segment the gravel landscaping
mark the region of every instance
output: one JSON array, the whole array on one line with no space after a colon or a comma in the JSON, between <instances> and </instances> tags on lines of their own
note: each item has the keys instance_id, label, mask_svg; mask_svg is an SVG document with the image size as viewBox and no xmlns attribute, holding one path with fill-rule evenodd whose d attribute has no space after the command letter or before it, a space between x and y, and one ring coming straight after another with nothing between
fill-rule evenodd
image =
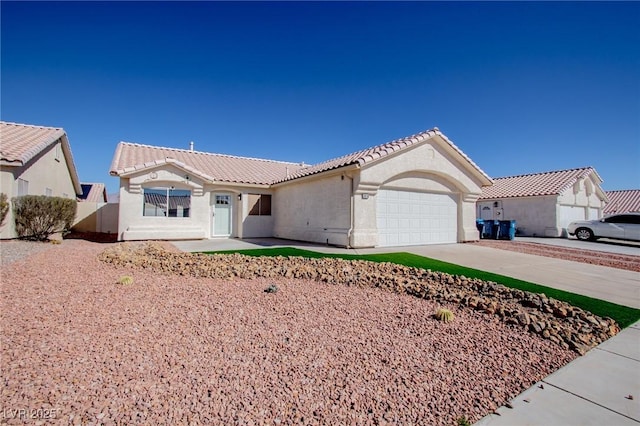
<instances>
[{"instance_id":1,"label":"gravel landscaping","mask_svg":"<svg viewBox=\"0 0 640 426\"><path fill-rule=\"evenodd\" d=\"M372 286L363 275L320 271L315 278L297 278L291 273L251 260L244 265L216 263L220 277L197 268L202 255L172 253L157 245L107 245L67 239L60 245L22 243L39 247L29 254L5 263L8 244L2 243L0 375L2 379L0 423L32 423L36 420L65 424L412 424L453 425L463 416L474 422L579 355L531 330L532 321L527 326L486 312L475 307L391 291L388 285ZM450 323L438 322L432 315L440 306L452 310L456 318ZM363 280L364 284L332 282L327 278L341 275ZM575 323L582 313L559 306ZM242 268L271 276L240 277ZM591 317L602 329L613 326L605 320ZM555 323L540 314L538 319L551 329ZM383 284L389 282L383 268L376 279ZM133 278L132 284L118 284L124 275ZM419 288L404 282L404 290ZM278 292L264 292L274 284ZM26 418L14 414L25 409ZM174 262L174 272L165 265Z\"/></svg>"}]
</instances>

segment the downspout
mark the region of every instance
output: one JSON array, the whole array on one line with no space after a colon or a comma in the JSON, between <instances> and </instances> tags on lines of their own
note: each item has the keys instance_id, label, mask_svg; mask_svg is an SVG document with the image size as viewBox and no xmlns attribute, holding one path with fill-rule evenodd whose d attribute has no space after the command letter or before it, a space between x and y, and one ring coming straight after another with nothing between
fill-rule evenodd
<instances>
[{"instance_id":1,"label":"downspout","mask_svg":"<svg viewBox=\"0 0 640 426\"><path fill-rule=\"evenodd\" d=\"M345 176L351 180L350 203L350 227L347 233L347 248L351 248L351 236L353 231L354 225L354 204L355 206L354 197L354 178L345 173Z\"/></svg>"}]
</instances>

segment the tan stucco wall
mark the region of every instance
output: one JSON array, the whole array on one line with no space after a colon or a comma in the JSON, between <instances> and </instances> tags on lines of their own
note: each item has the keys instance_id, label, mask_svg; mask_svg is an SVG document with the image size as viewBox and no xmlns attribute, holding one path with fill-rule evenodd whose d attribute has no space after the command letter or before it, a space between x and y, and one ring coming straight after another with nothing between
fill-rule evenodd
<instances>
[{"instance_id":1,"label":"tan stucco wall","mask_svg":"<svg viewBox=\"0 0 640 426\"><path fill-rule=\"evenodd\" d=\"M78 203L78 207L75 221L72 229L79 232L118 233L118 221L119 207L117 203L91 202L83 201Z\"/></svg>"},{"instance_id":2,"label":"tan stucco wall","mask_svg":"<svg viewBox=\"0 0 640 426\"><path fill-rule=\"evenodd\" d=\"M276 189L273 199L275 218L273 236L280 238L314 242L342 246L347 246L351 219L350 207L351 193L351 180L342 173L337 173L330 176L318 177L291 182Z\"/></svg>"},{"instance_id":3,"label":"tan stucco wall","mask_svg":"<svg viewBox=\"0 0 640 426\"><path fill-rule=\"evenodd\" d=\"M17 195L17 178L28 180L28 195L45 195L45 188L52 189L52 196L76 199L76 194L66 161L61 149L56 148L62 143L58 141L35 157L25 165L20 167L0 166L1 191L7 195L9 200ZM15 238L14 221L12 207L0 229L0 239Z\"/></svg>"},{"instance_id":4,"label":"tan stucco wall","mask_svg":"<svg viewBox=\"0 0 640 426\"><path fill-rule=\"evenodd\" d=\"M499 200L482 200L477 202L477 217L481 217L481 209L485 206L492 208L493 214L493 219L500 220L516 220L517 234L524 236L559 236L556 224L556 216L557 196L541 196L539 197L531 197L511 198ZM497 207L493 206L494 202L498 203Z\"/></svg>"},{"instance_id":5,"label":"tan stucco wall","mask_svg":"<svg viewBox=\"0 0 640 426\"><path fill-rule=\"evenodd\" d=\"M274 204L273 190L257 189L248 190L244 188L240 193L242 198L238 203L237 214L239 218L239 222L236 235L240 238L265 238L273 236L276 211ZM248 203L249 199L248 194L265 194L272 195L271 215L259 216L249 215L250 207Z\"/></svg>"}]
</instances>

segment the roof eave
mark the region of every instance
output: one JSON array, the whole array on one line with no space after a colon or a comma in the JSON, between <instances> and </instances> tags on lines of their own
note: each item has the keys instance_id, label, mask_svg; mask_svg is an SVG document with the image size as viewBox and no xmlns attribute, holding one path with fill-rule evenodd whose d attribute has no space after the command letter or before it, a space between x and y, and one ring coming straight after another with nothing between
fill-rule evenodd
<instances>
[{"instance_id":1,"label":"roof eave","mask_svg":"<svg viewBox=\"0 0 640 426\"><path fill-rule=\"evenodd\" d=\"M179 161L168 157L167 159L155 161L154 162L130 166L124 169L112 170L110 171L110 175L126 178L136 174L170 165L174 166L188 173L198 177L207 183L216 183L216 179L206 174L200 172L194 168L190 167Z\"/></svg>"},{"instance_id":2,"label":"roof eave","mask_svg":"<svg viewBox=\"0 0 640 426\"><path fill-rule=\"evenodd\" d=\"M74 188L76 195L82 195L83 192L78 174L77 169L74 162L71 150L69 141L66 133L63 133L61 140L63 153L68 166Z\"/></svg>"},{"instance_id":3,"label":"roof eave","mask_svg":"<svg viewBox=\"0 0 640 426\"><path fill-rule=\"evenodd\" d=\"M356 163L351 163L345 165L336 167L318 172L287 179L280 181L275 182L270 185L272 187L276 187L283 186L290 183L296 183L316 178L320 178L325 177L328 175L332 175L359 169L361 168L360 164Z\"/></svg>"}]
</instances>

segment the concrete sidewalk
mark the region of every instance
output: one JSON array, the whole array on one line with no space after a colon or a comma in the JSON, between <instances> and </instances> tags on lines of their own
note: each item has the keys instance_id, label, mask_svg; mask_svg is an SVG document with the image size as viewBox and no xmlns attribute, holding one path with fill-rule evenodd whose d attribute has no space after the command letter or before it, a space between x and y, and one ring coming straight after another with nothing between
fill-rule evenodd
<instances>
[{"instance_id":1,"label":"concrete sidewalk","mask_svg":"<svg viewBox=\"0 0 640 426\"><path fill-rule=\"evenodd\" d=\"M539 382L509 402L510 408L504 406L479 421L475 425L492 426L537 425L541 426L588 425L640 425L640 321ZM640 274L612 268L519 253L468 244L457 244L365 249L346 249L273 239L239 240L174 241L176 247L184 251L208 251L279 247L293 247L327 253L344 253L359 254L393 252L408 252L460 265L513 277L543 285L593 297L626 306L640 308Z\"/></svg>"},{"instance_id":2,"label":"concrete sidewalk","mask_svg":"<svg viewBox=\"0 0 640 426\"><path fill-rule=\"evenodd\" d=\"M478 426L507 426L520 425L524 426L609 425L638 425L640 421L640 322L638 322L534 385L509 402L512 408L501 407L493 414L488 415L474 425Z\"/></svg>"}]
</instances>

